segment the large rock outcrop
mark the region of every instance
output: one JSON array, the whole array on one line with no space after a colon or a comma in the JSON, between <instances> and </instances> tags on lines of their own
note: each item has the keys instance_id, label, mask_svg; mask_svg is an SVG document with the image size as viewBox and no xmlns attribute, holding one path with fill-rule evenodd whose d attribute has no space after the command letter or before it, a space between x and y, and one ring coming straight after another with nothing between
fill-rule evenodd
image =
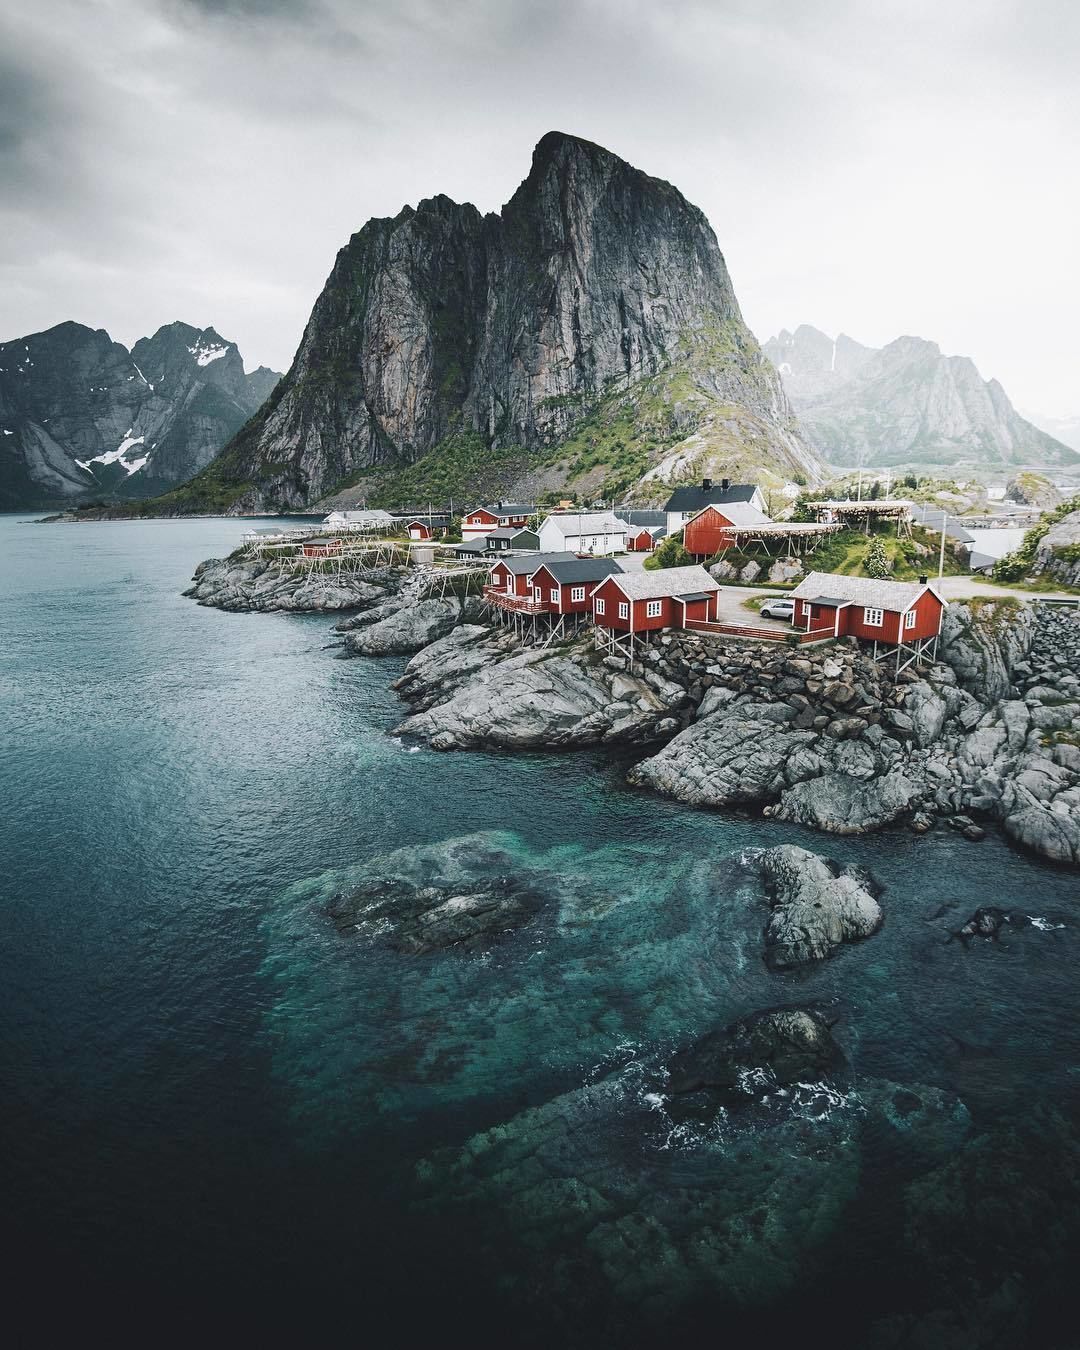
<instances>
[{"instance_id":1,"label":"large rock outcrop","mask_svg":"<svg viewBox=\"0 0 1080 1350\"><path fill-rule=\"evenodd\" d=\"M549 133L537 145L528 176L498 216L437 195L388 218L370 220L342 249L308 323L293 364L273 395L214 465L213 482L236 487L235 511L304 506L360 473L410 465L461 433L474 437L473 453L482 464L486 447L521 447L525 465L554 464L551 452L588 419L622 415L657 453L681 454L679 473L747 471L767 462L782 477L814 475L819 467L800 437L778 378L743 322L718 243L704 216L671 185L646 175L595 144L561 133Z\"/></svg>"},{"instance_id":2,"label":"large rock outcrop","mask_svg":"<svg viewBox=\"0 0 1080 1350\"><path fill-rule=\"evenodd\" d=\"M945 467L1076 466L1080 459L1075 451L1020 416L997 380L984 381L969 357L943 355L937 344L918 337L901 336L880 350L865 347L842 335L834 340L806 324L791 333L785 330L765 344L765 351L781 373L788 395L818 454L837 465Z\"/></svg>"},{"instance_id":3,"label":"large rock outcrop","mask_svg":"<svg viewBox=\"0 0 1080 1350\"><path fill-rule=\"evenodd\" d=\"M237 345L222 338L211 328L199 329L177 321L138 341L130 352L105 332L68 321L44 332L0 344L0 510L76 503L89 497L146 498L183 483L208 464L269 393L279 376L263 368L247 376Z\"/></svg>"},{"instance_id":4,"label":"large rock outcrop","mask_svg":"<svg viewBox=\"0 0 1080 1350\"><path fill-rule=\"evenodd\" d=\"M646 681L592 662L587 642L550 650L542 648L517 649L516 644L475 625L465 625L413 658L395 688L419 709L396 727L397 733L422 738L437 750L484 748L520 749L580 747L599 743L638 742L671 734L679 726L673 714L687 703L686 692L678 686Z\"/></svg>"}]
</instances>

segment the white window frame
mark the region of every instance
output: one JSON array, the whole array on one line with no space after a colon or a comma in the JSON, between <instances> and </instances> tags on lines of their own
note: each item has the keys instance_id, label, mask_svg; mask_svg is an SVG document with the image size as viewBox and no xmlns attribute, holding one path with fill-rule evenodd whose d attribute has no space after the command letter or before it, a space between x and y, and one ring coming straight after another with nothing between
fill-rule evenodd
<instances>
[{"instance_id":1,"label":"white window frame","mask_svg":"<svg viewBox=\"0 0 1080 1350\"><path fill-rule=\"evenodd\" d=\"M571 589L571 603L582 602L586 599L586 588L583 586L573 586Z\"/></svg>"},{"instance_id":2,"label":"white window frame","mask_svg":"<svg viewBox=\"0 0 1080 1350\"><path fill-rule=\"evenodd\" d=\"M543 587L534 584L533 589L533 598L535 602L542 603L543 599Z\"/></svg>"},{"instance_id":3,"label":"white window frame","mask_svg":"<svg viewBox=\"0 0 1080 1350\"><path fill-rule=\"evenodd\" d=\"M620 601L618 608L618 617L621 619L629 619L630 615L630 606L628 601Z\"/></svg>"},{"instance_id":4,"label":"white window frame","mask_svg":"<svg viewBox=\"0 0 1080 1350\"><path fill-rule=\"evenodd\" d=\"M605 600L602 598L596 598L594 602L594 611L596 615L603 615L605 612Z\"/></svg>"},{"instance_id":5,"label":"white window frame","mask_svg":"<svg viewBox=\"0 0 1080 1350\"><path fill-rule=\"evenodd\" d=\"M916 611L912 609L905 613L904 626L905 630L913 629L916 625L917 621L917 616Z\"/></svg>"},{"instance_id":6,"label":"white window frame","mask_svg":"<svg viewBox=\"0 0 1080 1350\"><path fill-rule=\"evenodd\" d=\"M663 608L662 600L658 599L647 600L646 609L646 618L656 618L662 616Z\"/></svg>"},{"instance_id":7,"label":"white window frame","mask_svg":"<svg viewBox=\"0 0 1080 1350\"><path fill-rule=\"evenodd\" d=\"M866 606L863 610L863 622L866 627L883 627L884 612L882 608L876 607L870 607Z\"/></svg>"},{"instance_id":8,"label":"white window frame","mask_svg":"<svg viewBox=\"0 0 1080 1350\"><path fill-rule=\"evenodd\" d=\"M558 604L560 599L559 588L552 587L549 591L549 598L551 603Z\"/></svg>"}]
</instances>

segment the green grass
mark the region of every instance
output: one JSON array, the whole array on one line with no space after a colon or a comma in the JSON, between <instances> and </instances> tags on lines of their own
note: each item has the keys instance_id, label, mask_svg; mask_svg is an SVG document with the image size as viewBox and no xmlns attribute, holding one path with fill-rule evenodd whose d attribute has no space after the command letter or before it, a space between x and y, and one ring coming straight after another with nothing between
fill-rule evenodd
<instances>
[{"instance_id":1,"label":"green grass","mask_svg":"<svg viewBox=\"0 0 1080 1350\"><path fill-rule=\"evenodd\" d=\"M528 452L519 447L490 447L477 432L460 432L446 438L413 465L394 470L368 470L354 475L337 485L333 492L362 487L368 507L396 508L421 505L429 501L440 507L452 500L465 511L482 498L486 499L499 491L497 484L500 478L510 483L527 469L531 462Z\"/></svg>"}]
</instances>

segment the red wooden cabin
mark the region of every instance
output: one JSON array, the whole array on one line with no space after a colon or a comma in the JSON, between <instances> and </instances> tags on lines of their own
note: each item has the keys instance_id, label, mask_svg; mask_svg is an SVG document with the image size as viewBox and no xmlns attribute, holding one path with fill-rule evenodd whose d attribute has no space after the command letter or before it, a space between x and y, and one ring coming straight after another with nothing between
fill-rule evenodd
<instances>
[{"instance_id":1,"label":"red wooden cabin","mask_svg":"<svg viewBox=\"0 0 1080 1350\"><path fill-rule=\"evenodd\" d=\"M527 557L511 557L498 560L490 569L488 585L484 589L485 597L502 608L518 612L536 613L547 612L547 608L537 603L534 598L532 575L545 563L555 563L576 559L573 553L537 553Z\"/></svg>"},{"instance_id":2,"label":"red wooden cabin","mask_svg":"<svg viewBox=\"0 0 1080 1350\"><path fill-rule=\"evenodd\" d=\"M584 614L590 611L592 593L606 577L622 572L619 564L610 558L583 558L571 557L567 559L549 560L541 564L530 578L533 600L542 606L544 612L555 614Z\"/></svg>"},{"instance_id":3,"label":"red wooden cabin","mask_svg":"<svg viewBox=\"0 0 1080 1350\"><path fill-rule=\"evenodd\" d=\"M791 594L795 602L794 626L806 630L831 629L838 636L850 636L892 647L923 642L937 637L940 631L945 602L924 577L917 582L895 581L812 572Z\"/></svg>"},{"instance_id":4,"label":"red wooden cabin","mask_svg":"<svg viewBox=\"0 0 1080 1350\"><path fill-rule=\"evenodd\" d=\"M496 503L492 505L475 508L462 517L462 538L466 540L486 535L497 529L519 529L525 527L536 510L534 505L519 503Z\"/></svg>"},{"instance_id":5,"label":"red wooden cabin","mask_svg":"<svg viewBox=\"0 0 1080 1350\"><path fill-rule=\"evenodd\" d=\"M709 558L731 546L736 540L731 530L744 528L757 524L768 523L768 518L748 503L737 502L719 506L708 505L691 518L684 527L684 546L689 554L696 558Z\"/></svg>"},{"instance_id":6,"label":"red wooden cabin","mask_svg":"<svg viewBox=\"0 0 1080 1350\"><path fill-rule=\"evenodd\" d=\"M313 558L328 557L333 556L341 552L342 542L340 538L324 539L315 539L303 540L302 551L304 557Z\"/></svg>"},{"instance_id":7,"label":"red wooden cabin","mask_svg":"<svg viewBox=\"0 0 1080 1350\"><path fill-rule=\"evenodd\" d=\"M720 586L700 565L618 574L608 577L597 586L592 595L593 618L597 625L623 633L639 634L667 628L681 628L691 619L716 621L718 615L717 598Z\"/></svg>"},{"instance_id":8,"label":"red wooden cabin","mask_svg":"<svg viewBox=\"0 0 1080 1350\"><path fill-rule=\"evenodd\" d=\"M431 527L425 520L413 520L408 523L407 529L410 540L428 541L433 538L433 532Z\"/></svg>"}]
</instances>

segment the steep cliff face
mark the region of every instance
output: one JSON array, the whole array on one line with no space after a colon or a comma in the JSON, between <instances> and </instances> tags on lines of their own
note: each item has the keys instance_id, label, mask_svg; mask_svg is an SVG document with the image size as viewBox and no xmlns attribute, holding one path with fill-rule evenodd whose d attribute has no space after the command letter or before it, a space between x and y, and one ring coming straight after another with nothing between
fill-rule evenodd
<instances>
[{"instance_id":1,"label":"steep cliff face","mask_svg":"<svg viewBox=\"0 0 1080 1350\"><path fill-rule=\"evenodd\" d=\"M780 477L813 476L818 465L800 435L778 379L742 321L723 257L705 217L668 184L649 177L595 144L552 132L537 145L529 175L499 215L482 216L474 207L436 196L389 219L371 220L342 250L312 313L292 367L269 401L229 446L201 483L210 497L231 496L234 511L306 505L352 477L416 463L453 435L469 434L485 449L521 448L529 465L562 483L587 469L575 445L558 465L558 451L593 420L598 424L593 451L614 417L634 436L646 422L650 432L628 450L626 436L619 437L625 471L635 480L668 456L671 476L692 476L715 447L717 470L769 462ZM671 458L679 441L694 434L692 452Z\"/></svg>"},{"instance_id":2,"label":"steep cliff face","mask_svg":"<svg viewBox=\"0 0 1080 1350\"><path fill-rule=\"evenodd\" d=\"M136 343L131 352L101 331L68 322L47 331L0 345L0 508L32 508L99 496L146 497L177 485L205 467L262 400L272 371L245 375L238 348L210 330L175 322Z\"/></svg>"},{"instance_id":3,"label":"steep cliff face","mask_svg":"<svg viewBox=\"0 0 1080 1350\"><path fill-rule=\"evenodd\" d=\"M997 380L984 381L970 358L943 355L935 343L916 337L901 337L879 350L864 347L841 335L836 341L805 324L765 343L765 350L779 371L806 433L822 457L834 464L926 468L1078 467L1080 455L1019 416Z\"/></svg>"}]
</instances>

